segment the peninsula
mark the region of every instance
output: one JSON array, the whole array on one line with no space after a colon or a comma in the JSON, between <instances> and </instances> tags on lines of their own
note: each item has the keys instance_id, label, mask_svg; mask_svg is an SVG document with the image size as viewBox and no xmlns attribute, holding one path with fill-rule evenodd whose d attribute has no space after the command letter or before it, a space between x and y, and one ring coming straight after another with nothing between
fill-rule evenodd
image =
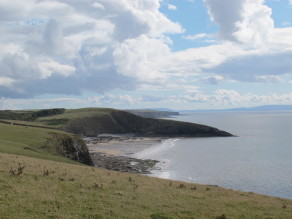
<instances>
[{"instance_id":1,"label":"peninsula","mask_svg":"<svg viewBox=\"0 0 292 219\"><path fill-rule=\"evenodd\" d=\"M218 136L222 137L233 136L229 133L212 127L198 124L161 119L144 118L125 111L106 108L93 108L71 109L64 109L60 108L58 109L28 110L24 111L0 111L0 119L5 122L7 121L21 124L23 121L32 123L24 125L52 128L59 129L67 132L84 136L96 136L100 134L110 133L115 134L125 134L130 133L137 136L160 137L213 137Z\"/></svg>"}]
</instances>

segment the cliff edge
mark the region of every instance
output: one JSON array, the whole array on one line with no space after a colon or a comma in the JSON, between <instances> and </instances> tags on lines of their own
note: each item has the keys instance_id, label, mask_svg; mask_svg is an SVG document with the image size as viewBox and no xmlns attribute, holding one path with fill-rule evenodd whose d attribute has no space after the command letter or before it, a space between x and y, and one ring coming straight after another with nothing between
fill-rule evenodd
<instances>
[{"instance_id":1,"label":"cliff edge","mask_svg":"<svg viewBox=\"0 0 292 219\"><path fill-rule=\"evenodd\" d=\"M93 166L93 163L90 157L88 149L83 139L78 136L72 136L68 134L52 133L51 132L52 137L48 139L44 147L45 149L49 151L53 154L55 154L63 156L75 161L88 165Z\"/></svg>"}]
</instances>

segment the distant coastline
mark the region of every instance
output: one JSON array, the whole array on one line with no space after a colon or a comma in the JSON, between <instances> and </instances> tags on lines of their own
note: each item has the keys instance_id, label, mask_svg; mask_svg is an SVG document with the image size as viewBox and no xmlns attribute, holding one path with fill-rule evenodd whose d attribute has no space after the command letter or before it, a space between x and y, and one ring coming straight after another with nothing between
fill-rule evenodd
<instances>
[{"instance_id":1,"label":"distant coastline","mask_svg":"<svg viewBox=\"0 0 292 219\"><path fill-rule=\"evenodd\" d=\"M249 107L232 108L224 109L207 109L189 110L179 110L179 112L184 112L182 113L191 112L226 112L224 111L229 112L227 111L234 112L240 112L249 111L253 112L257 111L261 112L274 111L292 111L292 105L261 105L263 106Z\"/></svg>"}]
</instances>

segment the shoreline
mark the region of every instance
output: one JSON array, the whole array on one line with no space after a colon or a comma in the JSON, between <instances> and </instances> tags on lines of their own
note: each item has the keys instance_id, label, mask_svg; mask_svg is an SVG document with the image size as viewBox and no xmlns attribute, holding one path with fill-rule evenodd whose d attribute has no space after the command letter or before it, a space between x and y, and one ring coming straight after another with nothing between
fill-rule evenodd
<instances>
[{"instance_id":1,"label":"shoreline","mask_svg":"<svg viewBox=\"0 0 292 219\"><path fill-rule=\"evenodd\" d=\"M90 137L84 138L89 151L90 156L94 165L94 167L123 172L126 172L140 174L150 174L150 172L159 161L155 160L147 159L138 159L130 156L150 147L157 144L160 144L166 138L150 137L121 136L100 136L98 137Z\"/></svg>"}]
</instances>

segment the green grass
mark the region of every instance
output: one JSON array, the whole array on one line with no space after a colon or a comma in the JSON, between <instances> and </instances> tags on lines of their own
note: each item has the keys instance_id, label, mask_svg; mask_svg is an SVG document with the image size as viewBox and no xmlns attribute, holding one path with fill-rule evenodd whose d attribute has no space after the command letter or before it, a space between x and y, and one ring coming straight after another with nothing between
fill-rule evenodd
<instances>
[{"instance_id":1,"label":"green grass","mask_svg":"<svg viewBox=\"0 0 292 219\"><path fill-rule=\"evenodd\" d=\"M198 185L147 177L140 175L134 175L75 165L13 155L0 153L0 211L1 219L28 218L67 218L128 218L214 218L226 214L227 218L251 218L264 219L273 218L278 219L292 217L292 200L288 200L229 190L217 187ZM23 168L23 174L17 174L19 166Z\"/></svg>"},{"instance_id":2,"label":"green grass","mask_svg":"<svg viewBox=\"0 0 292 219\"><path fill-rule=\"evenodd\" d=\"M4 124L0 123L0 152L12 154L23 155L27 156L58 161L68 162L73 163L73 161L61 156L55 155L46 151L43 147L48 139L52 137L51 134L52 132L57 133L65 133L63 131L35 127Z\"/></svg>"},{"instance_id":3,"label":"green grass","mask_svg":"<svg viewBox=\"0 0 292 219\"><path fill-rule=\"evenodd\" d=\"M46 218L124 218L149 218L153 219L174 218L215 218L225 214L229 218L240 218L279 219L292 217L292 200L288 200L248 193L234 191L217 187L198 185L159 179L104 170L82 165L68 159L48 152L43 147L48 138L52 137L51 133L67 134L62 131L30 126L5 124L0 123L0 219L29 218L35 218L39 219Z\"/></svg>"},{"instance_id":4,"label":"green grass","mask_svg":"<svg viewBox=\"0 0 292 219\"><path fill-rule=\"evenodd\" d=\"M68 121L72 121L72 120L84 117L97 116L102 118L103 117L106 115L109 115L111 111L111 109L103 108L83 108L81 109L66 109L64 113L62 114L55 115L53 116L41 117L36 120L36 122L47 125L51 126L49 127L62 128ZM53 121L57 121L56 122L55 124L50 123Z\"/></svg>"}]
</instances>

